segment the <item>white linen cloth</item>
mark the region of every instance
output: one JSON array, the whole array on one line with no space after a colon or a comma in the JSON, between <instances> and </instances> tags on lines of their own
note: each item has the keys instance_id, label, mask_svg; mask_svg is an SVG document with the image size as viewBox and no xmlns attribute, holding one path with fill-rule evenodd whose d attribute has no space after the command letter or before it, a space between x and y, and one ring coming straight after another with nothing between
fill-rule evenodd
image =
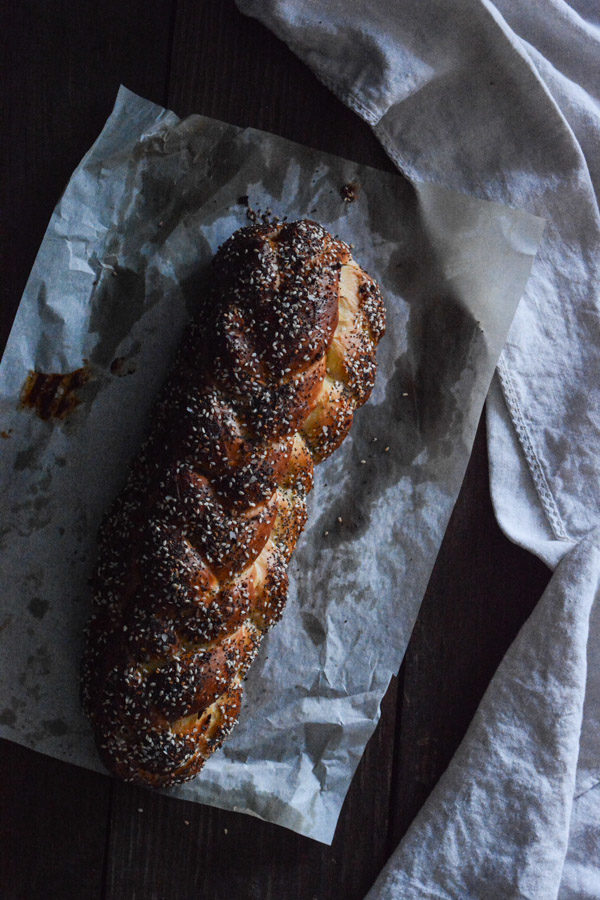
<instances>
[{"instance_id":1,"label":"white linen cloth","mask_svg":"<svg viewBox=\"0 0 600 900\"><path fill-rule=\"evenodd\" d=\"M495 0L425 0L393 3L388 0L236 0L241 10L262 20L298 54L334 92L368 122L395 163L411 179L433 181L464 192L523 208L547 219L546 232L504 350L487 405L492 498L499 523L509 537L557 569L543 599L506 656L457 755L368 898L415 897L600 897L600 615L598 607L600 492L600 221L598 199L600 176L600 5L590 0Z\"/></svg>"},{"instance_id":2,"label":"white linen cloth","mask_svg":"<svg viewBox=\"0 0 600 900\"><path fill-rule=\"evenodd\" d=\"M562 560L540 602L505 656L482 701L467 734L441 780L371 890L368 900L420 900L424 898L555 898L560 887L560 897L599 897L600 830L598 826L599 785L586 787L576 769L586 683L586 671L599 662L599 646L588 641L589 630L600 627L600 604L594 604L600 576L599 532L583 540Z\"/></svg>"}]
</instances>

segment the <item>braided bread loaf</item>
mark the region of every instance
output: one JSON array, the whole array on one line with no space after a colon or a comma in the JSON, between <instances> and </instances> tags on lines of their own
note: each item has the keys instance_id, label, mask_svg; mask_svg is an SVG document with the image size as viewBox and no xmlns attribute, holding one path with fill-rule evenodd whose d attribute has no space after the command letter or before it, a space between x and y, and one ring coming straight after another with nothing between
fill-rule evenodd
<instances>
[{"instance_id":1,"label":"braided bread loaf","mask_svg":"<svg viewBox=\"0 0 600 900\"><path fill-rule=\"evenodd\" d=\"M376 283L353 261L348 246L311 221L254 226L239 230L221 247L213 262L210 287L190 328L154 412L152 429L119 497L100 528L93 615L89 625L82 674L83 703L93 725L100 754L109 769L126 780L162 787L193 778L236 723L241 703L243 678L267 629L281 616L287 593L286 567L306 519L306 497L312 486L313 464L324 459L342 442L350 427L354 410L366 400L374 384L376 346L386 327L383 304Z\"/></svg>"}]
</instances>

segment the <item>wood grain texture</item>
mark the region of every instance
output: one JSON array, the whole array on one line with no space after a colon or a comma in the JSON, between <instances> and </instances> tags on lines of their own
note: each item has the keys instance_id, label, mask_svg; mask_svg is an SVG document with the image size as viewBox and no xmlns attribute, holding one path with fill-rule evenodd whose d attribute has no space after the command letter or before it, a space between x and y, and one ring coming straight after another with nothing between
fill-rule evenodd
<instances>
[{"instance_id":1,"label":"wood grain texture","mask_svg":"<svg viewBox=\"0 0 600 900\"><path fill-rule=\"evenodd\" d=\"M394 723L397 694L395 679L382 705L382 719L365 752L347 797L332 846L327 847L287 830L250 817L166 797L127 785L115 785L107 865L106 900L120 900L126 896L157 899L198 897L204 900L312 900L315 896L322 900L360 900L379 872L385 857Z\"/></svg>"},{"instance_id":2,"label":"wood grain texture","mask_svg":"<svg viewBox=\"0 0 600 900\"><path fill-rule=\"evenodd\" d=\"M0 211L0 257L2 261L2 297L0 305L0 350L4 347L21 295L50 215L71 173L98 134L111 110L120 82L159 102L165 101L173 7L171 0L134 0L125 4L112 0L76 3L65 0L27 0L17 5L0 5L0 49L4 65L0 92L1 152ZM0 857L0 895L4 898L101 897L103 889L103 876L111 782L108 778L75 768L5 742L0 742L0 828L3 836Z\"/></svg>"},{"instance_id":3,"label":"wood grain texture","mask_svg":"<svg viewBox=\"0 0 600 900\"><path fill-rule=\"evenodd\" d=\"M26 0L18 4L0 4L0 51L3 62L0 114L2 135L0 161L3 176L0 182L0 251L3 267L0 325L0 351L4 347L21 294L52 211L75 166L94 141L111 111L120 83L157 102L165 102L169 64L169 51L175 0L128 0L127 4L112 0L74 2L70 0Z\"/></svg>"},{"instance_id":4,"label":"wood grain texture","mask_svg":"<svg viewBox=\"0 0 600 900\"><path fill-rule=\"evenodd\" d=\"M449 762L502 655L544 588L549 576L545 567L504 539L495 522L489 498L485 432L481 424L468 471L418 618L403 669L383 700L381 721L357 770L331 848L246 816L173 799L68 766L1 741L0 824L3 848L0 857L0 896L9 898L66 897L249 900L360 900ZM314 147L391 171L392 167L369 128L333 97L281 42L255 21L242 17L231 0L137 0L128 3L27 0L16 8L3 7L0 29L7 74L1 87L3 148L2 231L4 295L0 323L0 338L5 338L50 213L72 170L97 135L112 106L119 82L183 115L196 112L271 131Z\"/></svg>"},{"instance_id":5,"label":"wood grain texture","mask_svg":"<svg viewBox=\"0 0 600 900\"><path fill-rule=\"evenodd\" d=\"M178 0L174 32L173 55L169 84L169 106L181 116L199 113L238 125L259 128L315 148L389 171L396 170L369 127L331 94L285 45L256 20L240 15L232 0Z\"/></svg>"},{"instance_id":6,"label":"wood grain texture","mask_svg":"<svg viewBox=\"0 0 600 900\"><path fill-rule=\"evenodd\" d=\"M6 900L21 898L25 900L71 897L81 900L94 900L102 896L102 889L110 798L106 777L55 760L2 740L0 744L0 847L0 896Z\"/></svg>"}]
</instances>

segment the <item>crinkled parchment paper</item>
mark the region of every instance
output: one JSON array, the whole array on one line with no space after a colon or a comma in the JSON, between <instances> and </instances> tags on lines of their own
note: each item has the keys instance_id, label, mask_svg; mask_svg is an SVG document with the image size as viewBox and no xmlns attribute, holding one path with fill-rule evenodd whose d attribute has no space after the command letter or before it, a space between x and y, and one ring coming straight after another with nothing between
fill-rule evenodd
<instances>
[{"instance_id":1,"label":"crinkled parchment paper","mask_svg":"<svg viewBox=\"0 0 600 900\"><path fill-rule=\"evenodd\" d=\"M178 796L256 815L329 843L352 775L378 719L380 702L392 674L399 668L464 471L487 388L539 241L543 223L530 215L382 173L260 132L196 116L184 120L122 89L103 132L75 172L54 213L27 285L0 370L1 597L0 735L52 756L101 771L88 726L79 708L79 669L83 629L90 610L89 578L99 520L123 482L128 460L141 442L151 408L192 307L203 268L222 241L248 220L241 198L280 217L311 217L354 245L354 257L380 281L388 311L388 330L380 348L377 386L340 451L318 469L306 528L292 562L289 602L282 622L269 634L248 679L242 718L234 733L195 781L172 791ZM44 418L19 403L30 371L65 374L83 367L88 380L63 401L80 401L63 418ZM344 203L339 189L355 184L355 200Z\"/></svg>"}]
</instances>

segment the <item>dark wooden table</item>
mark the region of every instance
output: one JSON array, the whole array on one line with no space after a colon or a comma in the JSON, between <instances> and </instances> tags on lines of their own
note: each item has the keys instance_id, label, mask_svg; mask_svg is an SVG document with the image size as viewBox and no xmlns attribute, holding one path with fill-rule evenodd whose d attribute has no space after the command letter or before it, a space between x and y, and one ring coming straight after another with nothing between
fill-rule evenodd
<instances>
[{"instance_id":1,"label":"dark wooden table","mask_svg":"<svg viewBox=\"0 0 600 900\"><path fill-rule=\"evenodd\" d=\"M500 659L545 587L550 574L543 565L508 542L496 526L489 497L484 423L480 425L471 460L402 668L383 701L381 721L356 772L331 848L255 819L157 795L45 757L2 741L0 895L4 898L161 898L324 900L362 898L450 760ZM7 338L11 322L51 211L76 164L95 138L109 113L120 83L184 116L196 112L268 131L387 170L392 167L367 126L337 101L281 42L254 21L244 18L229 0L26 0L2 6L0 31L6 70L2 83L2 274L1 347Z\"/></svg>"}]
</instances>

